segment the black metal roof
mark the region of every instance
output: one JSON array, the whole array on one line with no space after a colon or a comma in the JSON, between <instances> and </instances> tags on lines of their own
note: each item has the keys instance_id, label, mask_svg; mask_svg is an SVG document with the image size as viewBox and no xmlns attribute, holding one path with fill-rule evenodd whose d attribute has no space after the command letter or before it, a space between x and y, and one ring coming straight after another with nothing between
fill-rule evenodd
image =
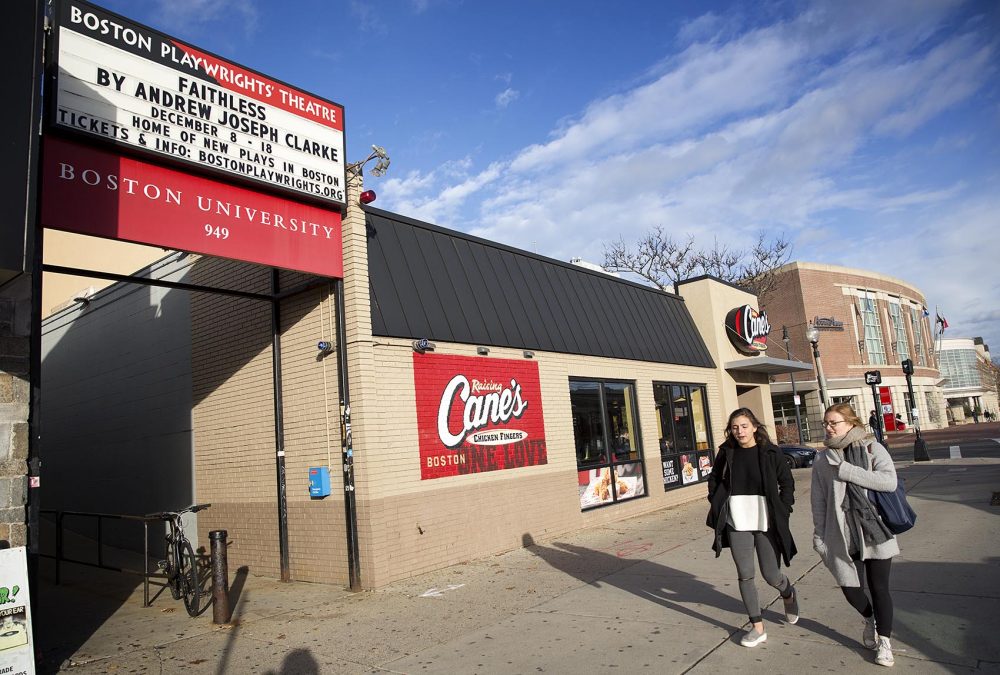
<instances>
[{"instance_id":1,"label":"black metal roof","mask_svg":"<svg viewBox=\"0 0 1000 675\"><path fill-rule=\"evenodd\" d=\"M713 360L681 297L608 275L370 207L366 209L372 326L373 335L453 342L714 368Z\"/></svg>"}]
</instances>

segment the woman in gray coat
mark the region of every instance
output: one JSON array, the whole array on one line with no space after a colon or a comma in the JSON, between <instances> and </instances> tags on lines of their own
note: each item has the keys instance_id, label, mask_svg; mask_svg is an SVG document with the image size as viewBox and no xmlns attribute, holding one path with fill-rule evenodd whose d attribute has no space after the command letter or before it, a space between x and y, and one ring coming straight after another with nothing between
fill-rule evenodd
<instances>
[{"instance_id":1,"label":"woman in gray coat","mask_svg":"<svg viewBox=\"0 0 1000 675\"><path fill-rule=\"evenodd\" d=\"M846 404L836 404L825 410L824 422L826 450L817 458L813 469L811 490L815 548L841 588L847 600L864 618L863 644L876 650L876 663L891 667L894 662L890 643L893 615L893 607L889 584L892 558L900 553L895 537L882 522L867 495L867 490L895 491L897 479L893 461L887 450L872 438L852 408ZM865 579L871 600L864 594Z\"/></svg>"}]
</instances>

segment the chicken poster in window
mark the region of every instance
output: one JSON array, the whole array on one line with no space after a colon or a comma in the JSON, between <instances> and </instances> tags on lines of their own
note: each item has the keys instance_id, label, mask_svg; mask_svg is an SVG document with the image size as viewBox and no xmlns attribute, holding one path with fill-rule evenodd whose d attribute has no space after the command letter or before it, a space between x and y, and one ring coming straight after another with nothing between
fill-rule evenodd
<instances>
[{"instance_id":1,"label":"chicken poster in window","mask_svg":"<svg viewBox=\"0 0 1000 675\"><path fill-rule=\"evenodd\" d=\"M547 464L547 451L537 362L414 352L413 363L421 475L422 480Z\"/></svg>"},{"instance_id":2,"label":"chicken poster in window","mask_svg":"<svg viewBox=\"0 0 1000 675\"><path fill-rule=\"evenodd\" d=\"M645 495L645 489L641 463L626 463L617 465L615 468L617 476L616 485L616 490L619 501Z\"/></svg>"},{"instance_id":3,"label":"chicken poster in window","mask_svg":"<svg viewBox=\"0 0 1000 675\"><path fill-rule=\"evenodd\" d=\"M710 473L711 473L713 466L711 453L698 453L698 465L701 478L707 478Z\"/></svg>"},{"instance_id":4,"label":"chicken poster in window","mask_svg":"<svg viewBox=\"0 0 1000 675\"><path fill-rule=\"evenodd\" d=\"M681 485L680 472L677 456L670 456L668 457L661 457L663 479L664 489L667 490Z\"/></svg>"},{"instance_id":5,"label":"chicken poster in window","mask_svg":"<svg viewBox=\"0 0 1000 675\"><path fill-rule=\"evenodd\" d=\"M588 470L578 472L581 508L587 508L613 502L614 496L612 489L611 469L607 467Z\"/></svg>"},{"instance_id":6,"label":"chicken poster in window","mask_svg":"<svg viewBox=\"0 0 1000 675\"><path fill-rule=\"evenodd\" d=\"M679 461L680 465L680 471L683 484L687 484L699 481L699 476L698 471L695 465L697 458L695 454L682 454Z\"/></svg>"}]
</instances>

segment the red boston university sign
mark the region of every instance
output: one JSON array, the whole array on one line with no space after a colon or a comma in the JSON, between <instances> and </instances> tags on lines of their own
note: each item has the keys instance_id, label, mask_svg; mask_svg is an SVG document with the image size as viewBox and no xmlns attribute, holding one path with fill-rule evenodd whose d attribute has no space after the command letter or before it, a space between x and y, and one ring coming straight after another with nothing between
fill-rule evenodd
<instances>
[{"instance_id":1,"label":"red boston university sign","mask_svg":"<svg viewBox=\"0 0 1000 675\"><path fill-rule=\"evenodd\" d=\"M547 455L537 362L414 353L413 360L421 468L421 478L426 479L546 464Z\"/></svg>"},{"instance_id":2,"label":"red boston university sign","mask_svg":"<svg viewBox=\"0 0 1000 675\"><path fill-rule=\"evenodd\" d=\"M212 255L338 278L343 277L341 225L341 213L149 164L142 161L52 137L45 138L42 183L42 223L44 227Z\"/></svg>"}]
</instances>

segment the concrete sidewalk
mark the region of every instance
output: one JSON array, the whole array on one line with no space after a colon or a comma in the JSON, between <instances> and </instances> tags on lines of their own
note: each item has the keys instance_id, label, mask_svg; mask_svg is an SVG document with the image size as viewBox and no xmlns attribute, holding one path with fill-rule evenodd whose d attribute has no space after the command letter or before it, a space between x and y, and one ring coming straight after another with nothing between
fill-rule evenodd
<instances>
[{"instance_id":1,"label":"concrete sidewalk","mask_svg":"<svg viewBox=\"0 0 1000 675\"><path fill-rule=\"evenodd\" d=\"M791 523L800 552L788 571L800 594L801 621L795 626L785 624L777 593L758 579L769 641L751 650L738 644L746 620L729 553L715 560L702 501L543 542L525 535L526 548L438 571L373 592L354 594L328 586L239 577L232 584L239 597L231 627L211 624L211 608L196 620L186 616L181 603L161 594L150 608L142 608L142 588L135 578L67 564L60 587L45 583L52 565L43 561L43 583L35 623L36 644L43 650L39 672L346 673L556 673L605 672L710 673L723 672L798 673L821 670L882 672L859 642L862 625L811 548L809 469L795 470L798 502ZM1000 506L989 505L994 491L1000 491L1000 460L964 459L897 465L919 517L917 528L901 536L902 553L893 566L896 668L912 673L1000 673L1000 645L992 623L1000 613Z\"/></svg>"}]
</instances>

